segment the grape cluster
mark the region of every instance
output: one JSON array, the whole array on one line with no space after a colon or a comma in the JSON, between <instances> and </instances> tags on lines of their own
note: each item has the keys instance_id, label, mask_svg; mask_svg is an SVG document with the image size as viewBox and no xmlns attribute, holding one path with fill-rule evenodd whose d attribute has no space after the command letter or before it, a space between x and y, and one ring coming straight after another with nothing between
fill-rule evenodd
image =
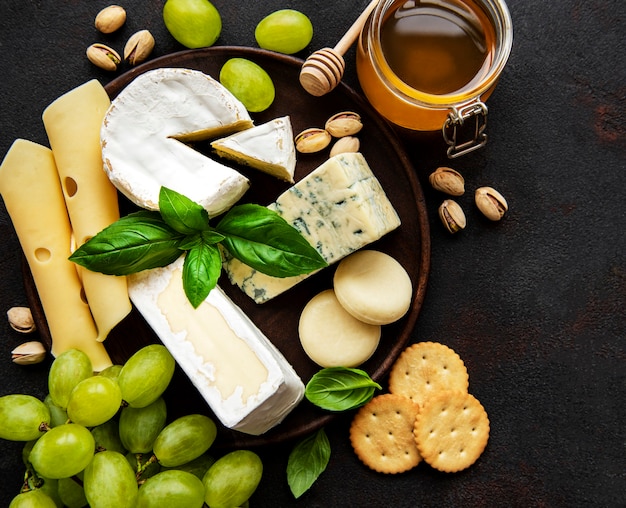
<instances>
[{"instance_id":1,"label":"grape cluster","mask_svg":"<svg viewBox=\"0 0 626 508\"><path fill-rule=\"evenodd\" d=\"M48 378L48 394L43 401L26 394L13 394L0 397L0 438L15 441L24 441L23 458L26 468L23 488L10 503L10 508L80 508L86 506L93 508L148 508L164 506L168 508L234 507L245 506L261 480L263 467L259 456L248 450L235 450L216 460L207 452L218 435L214 420L202 414L189 414L168 422L166 404L162 396L174 374L175 362L168 350L159 343L140 348L124 365L114 365L94 376L89 356L76 349L64 352L53 361Z\"/></svg>"}]
</instances>

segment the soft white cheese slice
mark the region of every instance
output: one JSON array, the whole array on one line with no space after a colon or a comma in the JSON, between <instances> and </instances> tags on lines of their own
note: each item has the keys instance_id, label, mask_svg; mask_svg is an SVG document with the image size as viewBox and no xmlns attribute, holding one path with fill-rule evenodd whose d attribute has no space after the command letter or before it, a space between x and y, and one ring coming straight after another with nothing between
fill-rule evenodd
<instances>
[{"instance_id":1,"label":"soft white cheese slice","mask_svg":"<svg viewBox=\"0 0 626 508\"><path fill-rule=\"evenodd\" d=\"M239 200L249 187L249 181L241 174L199 153L184 143L225 135L253 126L252 121L243 104L215 79L198 71L178 68L161 68L139 75L114 99L105 117L101 131L102 156L106 173L117 189L137 205L152 210L158 209L158 198L161 185L171 188L200 204L213 216L226 210Z\"/></svg>"},{"instance_id":2,"label":"soft white cheese slice","mask_svg":"<svg viewBox=\"0 0 626 508\"><path fill-rule=\"evenodd\" d=\"M330 265L351 253L379 239L400 225L399 216L361 153L345 153L332 157L278 197L269 207L275 210L296 228L320 253ZM257 271L234 258L230 258L226 255L224 266L231 282L237 285L257 303L262 303L288 290L311 274L282 278L272 277Z\"/></svg>"},{"instance_id":3,"label":"soft white cheese slice","mask_svg":"<svg viewBox=\"0 0 626 508\"><path fill-rule=\"evenodd\" d=\"M182 283L183 256L169 266L141 272L129 277L129 292L131 300L171 353L224 426L252 435L260 435L277 425L303 399L304 385L290 364L270 341L229 297L218 287L212 290L207 299L195 310L185 296Z\"/></svg>"},{"instance_id":4,"label":"soft white cheese slice","mask_svg":"<svg viewBox=\"0 0 626 508\"><path fill-rule=\"evenodd\" d=\"M293 183L296 164L296 153L290 116L284 116L246 130L235 133L227 137L213 141L211 145L219 156L233 160L241 164L249 166L288 182Z\"/></svg>"}]
</instances>

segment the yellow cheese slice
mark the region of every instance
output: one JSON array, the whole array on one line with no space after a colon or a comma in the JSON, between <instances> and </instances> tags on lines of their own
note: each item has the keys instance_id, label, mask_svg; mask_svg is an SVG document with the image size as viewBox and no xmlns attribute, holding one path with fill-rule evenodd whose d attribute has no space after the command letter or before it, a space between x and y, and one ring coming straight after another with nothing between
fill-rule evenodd
<instances>
[{"instance_id":1,"label":"yellow cheese slice","mask_svg":"<svg viewBox=\"0 0 626 508\"><path fill-rule=\"evenodd\" d=\"M43 120L57 168L75 239L78 247L119 218L117 190L109 180L103 168L100 140L100 131L104 117L110 105L110 99L101 84L96 80L92 80L61 96L46 108L43 114ZM122 320L131 310L126 278L105 275L81 269L81 276L86 297L97 327L99 340L104 340L112 328Z\"/></svg>"},{"instance_id":2,"label":"yellow cheese slice","mask_svg":"<svg viewBox=\"0 0 626 508\"><path fill-rule=\"evenodd\" d=\"M103 345L97 341L97 331L88 306L82 297L82 286L73 263L68 260L70 253L71 229L54 159L50 149L29 141L18 139L13 144L0 167L0 191L32 273L52 337L52 353L56 356L66 350L74 348L82 350L90 357L94 370L99 371L111 365L111 361Z\"/></svg>"}]
</instances>

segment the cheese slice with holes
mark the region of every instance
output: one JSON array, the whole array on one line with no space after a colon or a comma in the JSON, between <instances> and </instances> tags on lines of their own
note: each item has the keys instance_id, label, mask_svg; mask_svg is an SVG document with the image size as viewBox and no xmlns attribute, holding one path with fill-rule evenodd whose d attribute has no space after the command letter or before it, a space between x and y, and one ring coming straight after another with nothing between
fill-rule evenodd
<instances>
[{"instance_id":1,"label":"cheese slice with holes","mask_svg":"<svg viewBox=\"0 0 626 508\"><path fill-rule=\"evenodd\" d=\"M161 68L144 73L135 78L113 101L105 117L101 132L102 155L105 170L109 178L119 191L140 207L157 210L160 187L164 186L173 189L200 204L213 216L222 213L239 200L249 187L249 181L238 172L196 151L186 143L223 136L253 126L252 121L243 104L215 79L196 70L173 68Z\"/></svg>"},{"instance_id":2,"label":"cheese slice with holes","mask_svg":"<svg viewBox=\"0 0 626 508\"><path fill-rule=\"evenodd\" d=\"M318 251L330 265L351 253L375 241L400 226L400 219L377 179L361 153L345 153L332 157L296 184L279 196L277 200L269 206L295 227ZM255 270L234 258L229 258L227 254L224 266L230 280L258 303L262 303L283 293L312 274L281 278L271 277Z\"/></svg>"},{"instance_id":3,"label":"cheese slice with holes","mask_svg":"<svg viewBox=\"0 0 626 508\"><path fill-rule=\"evenodd\" d=\"M241 164L249 166L288 182L293 183L296 164L296 153L291 122L289 116L285 116L214 141L210 144L219 156L233 160Z\"/></svg>"},{"instance_id":4,"label":"cheese slice with holes","mask_svg":"<svg viewBox=\"0 0 626 508\"><path fill-rule=\"evenodd\" d=\"M183 256L166 267L143 271L129 277L129 294L134 304L176 360L225 427L253 435L261 435L276 425L303 399L304 385L292 367L278 350L239 307L235 305L219 287L214 288L196 310L185 297L182 281Z\"/></svg>"},{"instance_id":5,"label":"cheese slice with holes","mask_svg":"<svg viewBox=\"0 0 626 508\"><path fill-rule=\"evenodd\" d=\"M52 355L57 356L68 349L77 348L89 355L94 371L99 371L111 365L111 361L102 343L97 341L97 330L87 303L83 299L82 286L74 264L69 260L72 232L52 151L47 147L18 138L12 145L0 167L0 191L31 271L46 318L52 340Z\"/></svg>"}]
</instances>

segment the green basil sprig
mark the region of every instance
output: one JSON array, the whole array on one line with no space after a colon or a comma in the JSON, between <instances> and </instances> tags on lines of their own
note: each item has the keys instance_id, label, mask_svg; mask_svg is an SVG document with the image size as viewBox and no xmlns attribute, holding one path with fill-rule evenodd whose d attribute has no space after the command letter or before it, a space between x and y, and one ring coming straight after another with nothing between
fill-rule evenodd
<instances>
[{"instance_id":1,"label":"green basil sprig","mask_svg":"<svg viewBox=\"0 0 626 508\"><path fill-rule=\"evenodd\" d=\"M326 468L330 458L331 452L330 444L327 436L323 428L315 433L307 437L298 443L289 455L287 467L287 478L290 489L295 498L299 497L310 488L320 475Z\"/></svg>"},{"instance_id":2,"label":"green basil sprig","mask_svg":"<svg viewBox=\"0 0 626 508\"><path fill-rule=\"evenodd\" d=\"M175 191L162 186L159 196L159 212L141 211L129 214L104 229L85 243L70 256L70 260L92 271L113 275L129 275L143 270L166 266L174 261L185 252L183 267L183 285L187 298L194 307L198 307L216 285L221 271L221 254L217 244L221 244L236 258L260 272L276 277L285 277L306 274L328 265L315 248L310 245L299 232L274 211L260 205L250 204L237 205L230 209L215 227L210 226L208 213L203 207Z\"/></svg>"},{"instance_id":3,"label":"green basil sprig","mask_svg":"<svg viewBox=\"0 0 626 508\"><path fill-rule=\"evenodd\" d=\"M312 403L320 408L332 411L344 411L360 407L368 402L373 396L376 389L381 389L380 385L371 379L369 375L361 369L342 367L329 367L321 370L312 376L305 389L305 397Z\"/></svg>"}]
</instances>

